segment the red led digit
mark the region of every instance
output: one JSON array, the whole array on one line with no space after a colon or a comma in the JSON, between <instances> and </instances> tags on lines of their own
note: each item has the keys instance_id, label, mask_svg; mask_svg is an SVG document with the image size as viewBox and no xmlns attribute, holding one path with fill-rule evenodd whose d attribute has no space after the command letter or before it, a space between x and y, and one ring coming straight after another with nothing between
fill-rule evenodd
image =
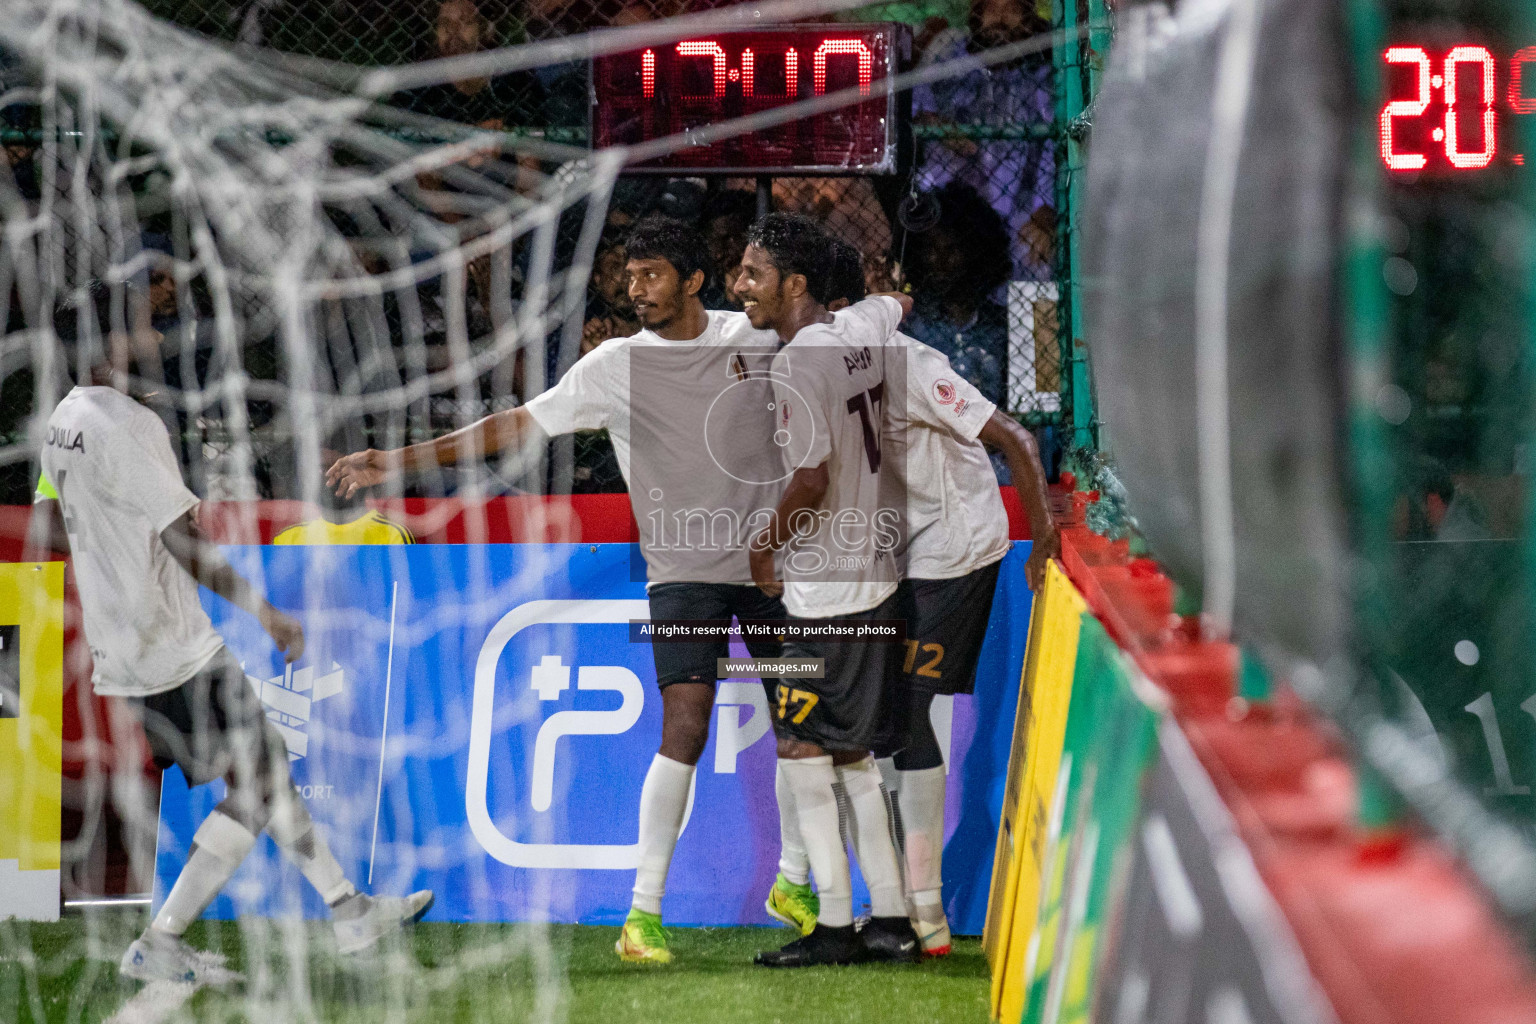
<instances>
[{"instance_id":1,"label":"red led digit","mask_svg":"<svg viewBox=\"0 0 1536 1024\"><path fill-rule=\"evenodd\" d=\"M1471 169L1487 167L1493 160L1497 147L1497 117L1494 109L1495 97L1495 61L1490 51L1484 47L1463 45L1453 48L1445 59L1444 68L1445 103L1447 107L1444 144L1446 156L1453 166L1459 169ZM1456 95L1457 65L1466 63L1480 63L1482 67L1482 102L1483 148L1476 152L1463 152L1459 149L1457 99Z\"/></svg>"},{"instance_id":2,"label":"red led digit","mask_svg":"<svg viewBox=\"0 0 1536 1024\"><path fill-rule=\"evenodd\" d=\"M680 98L687 100L692 100L712 98L717 101L723 99L726 89L726 55L724 49L715 41L690 41L677 44L676 50L680 57L710 57L713 62L713 96L685 95Z\"/></svg>"},{"instance_id":3,"label":"red led digit","mask_svg":"<svg viewBox=\"0 0 1536 1024\"><path fill-rule=\"evenodd\" d=\"M1524 95L1522 85L1522 68L1527 63L1536 63L1536 45L1517 51L1511 62L1511 72L1508 93L1508 101L1511 108L1518 114L1527 114L1536 113L1536 97L1528 97Z\"/></svg>"},{"instance_id":4,"label":"red led digit","mask_svg":"<svg viewBox=\"0 0 1536 1024\"><path fill-rule=\"evenodd\" d=\"M642 68L641 72L643 97L647 99L653 99L655 94L655 52L648 49L642 53Z\"/></svg>"},{"instance_id":5,"label":"red led digit","mask_svg":"<svg viewBox=\"0 0 1536 1024\"><path fill-rule=\"evenodd\" d=\"M830 39L822 42L813 55L814 94L819 96L825 94L827 61L829 55L852 55L858 58L858 73L860 96L869 95L873 74L873 54L863 41L855 39Z\"/></svg>"},{"instance_id":6,"label":"red led digit","mask_svg":"<svg viewBox=\"0 0 1536 1024\"><path fill-rule=\"evenodd\" d=\"M1399 117L1421 116L1428 110L1431 93L1430 57L1422 47L1391 47L1383 54L1387 64L1416 64L1418 68L1417 81L1417 98L1412 100L1393 100L1383 108L1380 120L1380 151L1383 160L1391 170L1421 170L1428 164L1425 154L1395 152L1393 141L1393 120Z\"/></svg>"},{"instance_id":7,"label":"red led digit","mask_svg":"<svg viewBox=\"0 0 1536 1024\"><path fill-rule=\"evenodd\" d=\"M775 96L771 98L796 98L798 93L798 54L796 49L791 47L784 53L786 85L786 90L782 97ZM755 85L755 56L751 48L745 48L741 56L741 66L743 89L743 96L747 98L756 98Z\"/></svg>"}]
</instances>

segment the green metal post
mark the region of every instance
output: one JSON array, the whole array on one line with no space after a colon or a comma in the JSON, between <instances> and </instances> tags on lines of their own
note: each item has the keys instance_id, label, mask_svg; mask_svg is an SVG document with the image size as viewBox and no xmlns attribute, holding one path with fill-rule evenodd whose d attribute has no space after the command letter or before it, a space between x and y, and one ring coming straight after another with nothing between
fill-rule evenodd
<instances>
[{"instance_id":1,"label":"green metal post","mask_svg":"<svg viewBox=\"0 0 1536 1024\"><path fill-rule=\"evenodd\" d=\"M1085 42L1075 36L1080 24L1076 0L1054 0L1053 7L1056 24L1063 36L1053 51L1058 81L1057 120L1064 130L1058 153L1057 197L1062 287L1059 309L1061 338L1068 385L1070 449L1082 453L1097 449L1097 428L1082 309L1080 228L1084 190L1085 134L1084 113L1088 104L1088 90L1095 75L1088 71ZM1108 23L1103 0L1089 0L1090 24Z\"/></svg>"}]
</instances>

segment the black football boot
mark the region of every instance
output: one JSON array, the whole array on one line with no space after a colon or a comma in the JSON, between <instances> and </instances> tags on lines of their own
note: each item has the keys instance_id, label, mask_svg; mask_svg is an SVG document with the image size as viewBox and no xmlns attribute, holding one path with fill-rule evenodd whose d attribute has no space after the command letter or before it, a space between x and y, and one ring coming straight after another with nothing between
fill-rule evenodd
<instances>
[{"instance_id":1,"label":"black football boot","mask_svg":"<svg viewBox=\"0 0 1536 1024\"><path fill-rule=\"evenodd\" d=\"M803 967L823 965L844 965L858 962L864 958L864 947L859 934L852 925L841 927L829 927L818 923L810 934L789 943L781 949L759 952L753 961L758 965L768 967Z\"/></svg>"},{"instance_id":2,"label":"black football boot","mask_svg":"<svg viewBox=\"0 0 1536 1024\"><path fill-rule=\"evenodd\" d=\"M901 963L915 963L921 961L922 953L920 941L908 917L872 917L865 925L859 934L865 948L865 959L870 962Z\"/></svg>"}]
</instances>

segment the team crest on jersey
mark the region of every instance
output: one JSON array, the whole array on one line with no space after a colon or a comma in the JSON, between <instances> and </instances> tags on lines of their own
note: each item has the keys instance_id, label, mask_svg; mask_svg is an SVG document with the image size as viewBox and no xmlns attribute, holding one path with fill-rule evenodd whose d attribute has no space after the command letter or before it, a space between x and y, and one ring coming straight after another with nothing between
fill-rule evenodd
<instances>
[{"instance_id":1,"label":"team crest on jersey","mask_svg":"<svg viewBox=\"0 0 1536 1024\"><path fill-rule=\"evenodd\" d=\"M948 405L954 402L956 397L956 390L952 383L945 379L940 379L934 383L934 392L936 400L942 405Z\"/></svg>"}]
</instances>

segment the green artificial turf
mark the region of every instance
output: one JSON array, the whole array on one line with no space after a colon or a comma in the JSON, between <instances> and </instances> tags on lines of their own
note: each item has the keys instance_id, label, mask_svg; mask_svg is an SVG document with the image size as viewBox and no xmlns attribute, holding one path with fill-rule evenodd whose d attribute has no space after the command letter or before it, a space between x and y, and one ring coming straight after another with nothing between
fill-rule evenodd
<instances>
[{"instance_id":1,"label":"green artificial turf","mask_svg":"<svg viewBox=\"0 0 1536 1024\"><path fill-rule=\"evenodd\" d=\"M201 991L163 1021L226 1021L246 1024L420 1022L427 1024L540 1021L666 1024L917 1022L983 1024L987 1019L987 971L978 940L957 940L952 956L909 967L878 965L771 972L751 965L753 952L785 943L793 934L776 928L676 929L671 932L675 962L667 968L624 964L612 953L617 928L425 923L391 947L361 962L336 955L326 924L199 922L187 937L197 948L220 950L249 980L235 992ZM141 988L116 976L116 959L146 921L142 913L107 910L45 926L0 922L0 1020L27 1024L98 1024L120 1010ZM248 947L261 948L261 956L247 956Z\"/></svg>"}]
</instances>

